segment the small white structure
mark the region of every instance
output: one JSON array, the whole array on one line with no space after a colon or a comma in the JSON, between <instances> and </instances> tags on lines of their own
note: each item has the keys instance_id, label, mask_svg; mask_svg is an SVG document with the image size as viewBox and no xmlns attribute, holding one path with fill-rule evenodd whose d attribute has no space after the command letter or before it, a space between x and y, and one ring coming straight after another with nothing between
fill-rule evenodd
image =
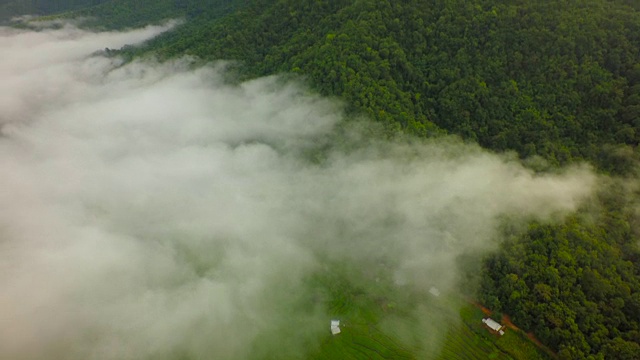
<instances>
[{"instance_id":1,"label":"small white structure","mask_svg":"<svg viewBox=\"0 0 640 360\"><path fill-rule=\"evenodd\" d=\"M439 297L440 295L440 291L435 287L431 287L429 291L429 293L430 293L434 296Z\"/></svg>"},{"instance_id":2,"label":"small white structure","mask_svg":"<svg viewBox=\"0 0 640 360\"><path fill-rule=\"evenodd\" d=\"M340 321L338 320L331 320L331 333L334 335L336 335L340 333L341 331L339 325L340 325Z\"/></svg>"},{"instance_id":3,"label":"small white structure","mask_svg":"<svg viewBox=\"0 0 640 360\"><path fill-rule=\"evenodd\" d=\"M492 330L499 333L500 335L504 335L504 326L502 325L490 318L483 318L482 321L484 324Z\"/></svg>"}]
</instances>

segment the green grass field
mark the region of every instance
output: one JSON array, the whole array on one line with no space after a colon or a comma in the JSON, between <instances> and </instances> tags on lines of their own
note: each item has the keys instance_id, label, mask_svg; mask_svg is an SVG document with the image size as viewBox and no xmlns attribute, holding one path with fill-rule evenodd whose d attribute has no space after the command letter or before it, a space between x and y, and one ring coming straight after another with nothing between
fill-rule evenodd
<instances>
[{"instance_id":1,"label":"green grass field","mask_svg":"<svg viewBox=\"0 0 640 360\"><path fill-rule=\"evenodd\" d=\"M408 294L399 289L378 284L371 288L356 286L335 276L328 276L320 280L321 286L331 288L329 298L325 299L329 311L335 319L340 319L342 333L334 336L329 333L329 325L327 320L327 334L319 348L313 352L311 358L324 360L337 359L394 359L477 360L492 359L503 360L548 359L547 355L543 353L525 337L511 330L507 330L505 336L494 334L484 327L481 320L484 316L482 311L455 295L436 297L426 294Z\"/></svg>"},{"instance_id":2,"label":"green grass field","mask_svg":"<svg viewBox=\"0 0 640 360\"><path fill-rule=\"evenodd\" d=\"M464 324L459 324L448 331L446 343L445 342L438 359L443 360L456 360L467 359L472 360L495 359L506 360L513 359L496 347L495 344L472 331L469 327Z\"/></svg>"},{"instance_id":3,"label":"green grass field","mask_svg":"<svg viewBox=\"0 0 640 360\"><path fill-rule=\"evenodd\" d=\"M512 356L515 360L551 360L550 356L543 352L524 335L524 334L513 331L507 331L504 336L503 336L497 340L496 345L501 349Z\"/></svg>"}]
</instances>

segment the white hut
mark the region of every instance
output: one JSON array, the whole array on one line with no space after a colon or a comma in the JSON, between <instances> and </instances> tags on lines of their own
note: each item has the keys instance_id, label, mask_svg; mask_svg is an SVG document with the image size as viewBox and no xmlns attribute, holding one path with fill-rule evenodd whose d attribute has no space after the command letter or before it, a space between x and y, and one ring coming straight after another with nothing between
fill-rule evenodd
<instances>
[{"instance_id":1,"label":"white hut","mask_svg":"<svg viewBox=\"0 0 640 360\"><path fill-rule=\"evenodd\" d=\"M339 325L340 325L340 321L338 320L331 320L331 333L334 335L336 335L340 333L341 331Z\"/></svg>"},{"instance_id":2,"label":"white hut","mask_svg":"<svg viewBox=\"0 0 640 360\"><path fill-rule=\"evenodd\" d=\"M504 335L504 326L500 324L494 320L490 318L483 318L482 321L484 324L492 330L499 333L500 335Z\"/></svg>"}]
</instances>

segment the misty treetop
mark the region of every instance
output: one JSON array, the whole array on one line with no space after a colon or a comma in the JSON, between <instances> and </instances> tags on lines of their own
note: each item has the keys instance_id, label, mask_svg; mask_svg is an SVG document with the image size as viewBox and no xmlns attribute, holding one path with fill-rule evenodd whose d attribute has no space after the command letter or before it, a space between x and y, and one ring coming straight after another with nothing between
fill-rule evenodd
<instances>
[{"instance_id":1,"label":"misty treetop","mask_svg":"<svg viewBox=\"0 0 640 360\"><path fill-rule=\"evenodd\" d=\"M515 150L523 157L539 155L555 163L563 164L578 159L591 159L607 169L606 157L621 146L634 146L638 143L637 127L640 68L640 14L622 1L591 0L587 1L432 1L274 1L256 0L229 16L213 21L203 19L192 22L179 31L153 41L151 48L169 57L189 53L206 58L236 59L243 62L245 72L251 76L288 72L297 72L309 77L320 93L341 96L358 111L408 132L423 135L438 133L443 129L495 150ZM613 145L603 152L602 145Z\"/></svg>"},{"instance_id":2,"label":"misty treetop","mask_svg":"<svg viewBox=\"0 0 640 360\"><path fill-rule=\"evenodd\" d=\"M45 15L64 12L77 10L94 6L108 1L110 0L0 0L0 23L9 20L13 17L17 16L26 15L40 16Z\"/></svg>"}]
</instances>

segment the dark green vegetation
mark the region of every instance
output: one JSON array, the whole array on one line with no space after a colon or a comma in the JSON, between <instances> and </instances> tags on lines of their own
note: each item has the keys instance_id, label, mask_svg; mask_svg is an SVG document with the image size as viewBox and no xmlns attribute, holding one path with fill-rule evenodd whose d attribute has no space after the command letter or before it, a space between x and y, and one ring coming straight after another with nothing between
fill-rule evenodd
<instances>
[{"instance_id":1,"label":"dark green vegetation","mask_svg":"<svg viewBox=\"0 0 640 360\"><path fill-rule=\"evenodd\" d=\"M523 156L540 155L554 163L565 163L586 158L604 164L620 145L635 145L638 141L634 119L638 117L640 69L637 65L640 37L639 15L629 7L604 0L578 1L513 2L501 1L336 1L328 2L283 0L277 1L258 0L220 21L211 22L195 21L176 32L156 40L152 46L167 57L189 53L208 59L237 59L243 62L245 75L254 76L285 72L298 72L309 77L322 94L342 96L357 110L411 133L428 134L443 129L495 150L514 150Z\"/></svg>"},{"instance_id":2,"label":"dark green vegetation","mask_svg":"<svg viewBox=\"0 0 640 360\"><path fill-rule=\"evenodd\" d=\"M306 77L319 93L344 98L353 112L364 113L387 126L388 131L427 136L450 132L495 151L516 151L523 160L538 156L547 162L531 161L538 171L587 160L602 173L623 177L602 189L596 199L571 218L554 225L531 224L527 232L505 229L506 243L484 263L478 297L490 308L510 314L515 324L527 331L532 331L562 359L640 359L640 262L636 181L640 134L640 4L632 0L507 1L503 0L352 0L154 1L113 0L76 14L97 17L90 25L108 28L127 27L174 17L188 19L179 29L151 41L146 48L126 50L126 56L141 56L150 51L165 59L191 53L205 60L222 59L239 60L238 72L245 78L277 73L294 73ZM393 342L387 336L356 324L354 332L324 343L322 351L344 353L343 343L368 333L379 343ZM6 13L20 4L32 4L35 12L63 11L94 3L87 1L70 1L58 8L37 8L46 2L2 1L0 7ZM462 327L446 340L445 352L460 353L466 350L452 350L475 341L460 340L471 330ZM352 357L367 358L391 348L402 354L407 349L391 344ZM482 342L470 353L503 355ZM338 301L335 311L351 312L344 302ZM505 337L504 344L517 340Z\"/></svg>"},{"instance_id":3,"label":"dark green vegetation","mask_svg":"<svg viewBox=\"0 0 640 360\"><path fill-rule=\"evenodd\" d=\"M110 0L0 0L0 23L8 20L15 16L26 15L39 15L39 16L76 10L93 6L109 1Z\"/></svg>"},{"instance_id":4,"label":"dark green vegetation","mask_svg":"<svg viewBox=\"0 0 640 360\"><path fill-rule=\"evenodd\" d=\"M527 360L546 360L551 359L540 350L521 333L512 329L506 329L504 336L498 336L490 331L479 321L486 316L481 310L474 306L468 304L464 306L460 312L461 317L464 321L464 325L460 326L461 330L451 332L451 334L458 334L473 333L475 336L468 335L462 339L459 352L452 348L454 352L450 358L455 359L455 354L464 354L464 357L472 359L504 359ZM452 340L460 336L450 335L445 346L445 354ZM492 315L492 318L498 321L501 320L496 315ZM475 348L468 348L470 343L476 344ZM477 350L485 348L483 352ZM474 351L466 354L470 349Z\"/></svg>"},{"instance_id":5,"label":"dark green vegetation","mask_svg":"<svg viewBox=\"0 0 640 360\"><path fill-rule=\"evenodd\" d=\"M532 224L523 236L515 236L504 243L499 253L489 257L485 267L481 300L493 309L502 310L512 315L513 321L521 327L534 331L541 341L559 351L558 356L563 359L581 359L593 354L598 358L613 359L637 359L640 353L640 282L636 203L630 204L621 188L623 184L613 184L601 194L598 208L587 209L559 225Z\"/></svg>"},{"instance_id":6,"label":"dark green vegetation","mask_svg":"<svg viewBox=\"0 0 640 360\"><path fill-rule=\"evenodd\" d=\"M248 1L218 0L203 0L199 1L187 0L112 0L98 6L87 8L72 15L91 18L85 25L94 27L110 29L127 28L146 25L150 23L168 19L187 19L188 23L181 29L190 28L195 23L202 24L212 22L222 16L230 13Z\"/></svg>"},{"instance_id":7,"label":"dark green vegetation","mask_svg":"<svg viewBox=\"0 0 640 360\"><path fill-rule=\"evenodd\" d=\"M483 326L481 319L486 316L479 309L472 305L465 304L460 312L460 316L462 322L451 319L452 326L447 335L442 352L438 359L444 360L465 359L481 360L485 359L508 360L514 359L498 349L496 343L499 338L497 335L489 332L487 328Z\"/></svg>"},{"instance_id":8,"label":"dark green vegetation","mask_svg":"<svg viewBox=\"0 0 640 360\"><path fill-rule=\"evenodd\" d=\"M336 319L341 319L342 334L335 336L327 335L320 346L312 351L309 357L315 359L392 359L483 360L487 359L506 360L550 360L547 356L528 340L516 331L507 330L503 337L489 331L480 321L486 316L477 307L463 302L457 295L437 297L400 290L387 279L383 279L373 288L363 288L361 284L371 283L363 279L358 280L344 274L346 268L338 266L328 272L317 275L313 282L321 301L327 304L329 313ZM431 338L435 343L425 345L424 338ZM411 312L419 308L420 317Z\"/></svg>"}]
</instances>

